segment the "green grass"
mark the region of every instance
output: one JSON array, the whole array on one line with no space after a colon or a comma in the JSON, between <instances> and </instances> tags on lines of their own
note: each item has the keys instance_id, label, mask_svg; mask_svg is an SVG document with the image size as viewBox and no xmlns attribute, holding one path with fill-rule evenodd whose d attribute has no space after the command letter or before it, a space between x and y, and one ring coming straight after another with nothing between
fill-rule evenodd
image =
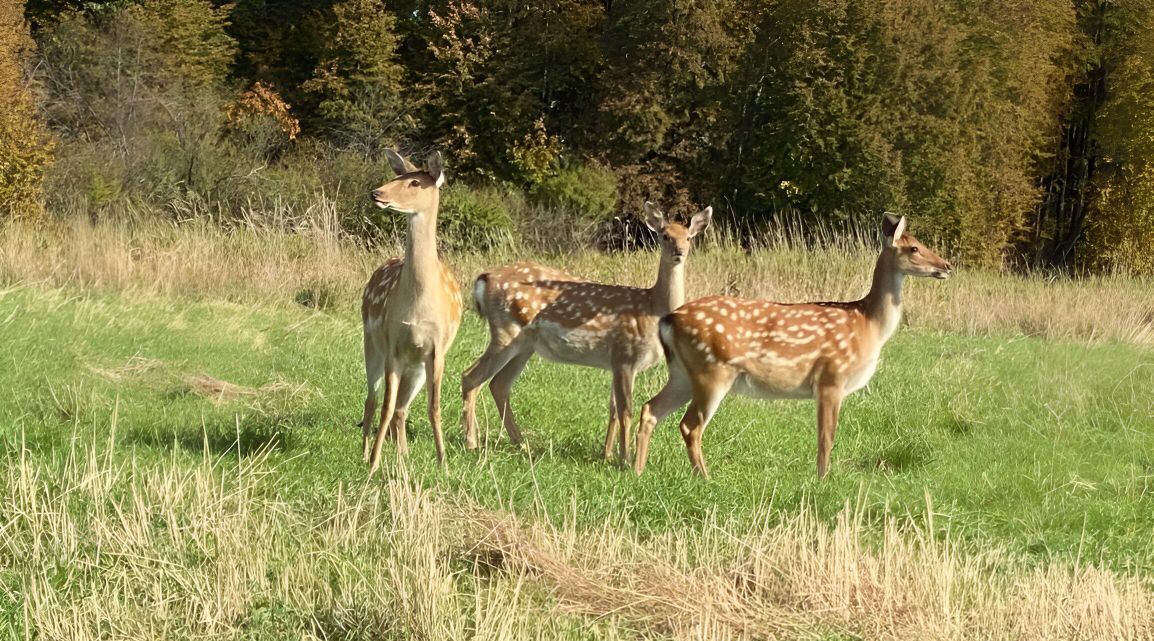
<instances>
[{"instance_id":1,"label":"green grass","mask_svg":"<svg viewBox=\"0 0 1154 641\"><path fill-rule=\"evenodd\" d=\"M1148 578L1154 571L1154 351L1127 345L1066 343L1019 337L967 337L924 331L901 331L887 347L873 383L845 403L828 480L816 481L813 406L808 402L759 402L729 397L706 433L704 450L714 478L705 482L692 477L673 416L658 426L644 476L598 460L606 421L608 376L601 372L533 360L513 395L526 435L528 452L510 447L486 392L481 396L481 450L465 452L460 426L459 375L484 348L481 321L469 314L451 354L446 382L447 472L437 468L421 395L410 415L409 475L440 493L578 528L593 528L609 520L646 537L715 519L736 531L757 525L749 519L786 518L803 506L830 523L849 501L872 524L894 515L920 521L932 510L935 531L972 550L999 547L1036 563L1056 559L1100 564ZM293 306L252 306L35 288L8 289L0 298L0 451L10 459L22 448L43 465L62 465L78 444L92 444L138 463L193 468L209 457L232 462L264 451L273 463L277 496L307 512L325 510L340 492L382 482L367 478L360 456L359 412L364 397L359 324L350 308L321 313ZM191 391L184 378L200 373L265 391L218 404ZM637 407L661 385L664 373L655 367L638 382Z\"/></svg>"}]
</instances>

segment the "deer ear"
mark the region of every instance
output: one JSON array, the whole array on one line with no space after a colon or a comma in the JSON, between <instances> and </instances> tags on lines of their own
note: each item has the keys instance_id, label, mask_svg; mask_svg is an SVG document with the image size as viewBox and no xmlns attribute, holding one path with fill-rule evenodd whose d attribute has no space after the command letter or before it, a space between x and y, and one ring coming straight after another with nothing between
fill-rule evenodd
<instances>
[{"instance_id":1,"label":"deer ear","mask_svg":"<svg viewBox=\"0 0 1154 641\"><path fill-rule=\"evenodd\" d=\"M709 206L694 215L691 219L688 230L690 239L707 229L711 222L713 210L711 206Z\"/></svg>"},{"instance_id":2,"label":"deer ear","mask_svg":"<svg viewBox=\"0 0 1154 641\"><path fill-rule=\"evenodd\" d=\"M405 174L414 172L419 170L414 165L398 153L391 149L385 149L385 155L394 173L399 176Z\"/></svg>"},{"instance_id":3,"label":"deer ear","mask_svg":"<svg viewBox=\"0 0 1154 641\"><path fill-rule=\"evenodd\" d=\"M907 223L906 217L887 212L883 215L882 228L884 239L891 246L897 246L897 245L905 231Z\"/></svg>"},{"instance_id":4,"label":"deer ear","mask_svg":"<svg viewBox=\"0 0 1154 641\"><path fill-rule=\"evenodd\" d=\"M645 200L644 205L645 215L643 219L645 223L652 231L660 233L664 229L666 222L664 214L658 206L651 202Z\"/></svg>"},{"instance_id":5,"label":"deer ear","mask_svg":"<svg viewBox=\"0 0 1154 641\"><path fill-rule=\"evenodd\" d=\"M428 157L426 163L426 171L434 180L437 187L440 188L445 182L442 154L438 151L434 151Z\"/></svg>"}]
</instances>

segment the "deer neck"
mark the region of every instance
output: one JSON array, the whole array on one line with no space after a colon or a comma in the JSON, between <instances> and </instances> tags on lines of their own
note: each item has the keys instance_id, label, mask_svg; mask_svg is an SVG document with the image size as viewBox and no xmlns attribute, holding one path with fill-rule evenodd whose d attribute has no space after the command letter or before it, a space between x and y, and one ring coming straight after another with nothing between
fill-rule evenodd
<instances>
[{"instance_id":1,"label":"deer neck","mask_svg":"<svg viewBox=\"0 0 1154 641\"><path fill-rule=\"evenodd\" d=\"M440 267L437 251L436 233L437 205L435 201L433 207L428 210L410 216L406 245L403 278L408 290L418 296L426 291L433 291L440 283Z\"/></svg>"},{"instance_id":2,"label":"deer neck","mask_svg":"<svg viewBox=\"0 0 1154 641\"><path fill-rule=\"evenodd\" d=\"M896 330L901 320L902 308L902 290L904 275L897 267L892 253L884 250L876 264L870 291L862 302L863 311L869 323L882 343L888 340Z\"/></svg>"},{"instance_id":3,"label":"deer neck","mask_svg":"<svg viewBox=\"0 0 1154 641\"><path fill-rule=\"evenodd\" d=\"M663 253L660 261L657 279L651 290L651 311L654 315L664 316L685 303L685 263L683 258L682 263L674 263L672 258Z\"/></svg>"}]
</instances>

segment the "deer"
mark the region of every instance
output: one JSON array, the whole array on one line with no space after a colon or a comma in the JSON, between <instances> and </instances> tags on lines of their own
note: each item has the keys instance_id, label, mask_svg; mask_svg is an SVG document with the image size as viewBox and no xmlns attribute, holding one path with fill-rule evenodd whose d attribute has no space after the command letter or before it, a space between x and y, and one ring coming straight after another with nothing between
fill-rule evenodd
<instances>
[{"instance_id":1,"label":"deer","mask_svg":"<svg viewBox=\"0 0 1154 641\"><path fill-rule=\"evenodd\" d=\"M446 355L454 340L463 314L463 305L457 280L447 265L438 258L436 232L440 190L444 183L443 161L439 152L430 153L423 171L392 149L384 152L396 177L371 192L372 201L379 207L407 216L408 229L403 257L390 259L373 273L364 289L362 303L366 381L367 390L362 423L363 455L372 475L379 468L382 446L386 437L394 439L398 456L404 456L408 450L405 423L410 405L423 385L428 381L428 413L434 437L438 464L443 467L446 463L441 421L440 400ZM383 381L384 401L376 433L373 439L371 429Z\"/></svg>"},{"instance_id":2,"label":"deer","mask_svg":"<svg viewBox=\"0 0 1154 641\"><path fill-rule=\"evenodd\" d=\"M709 226L713 212L710 206L692 216L688 226L667 220L663 211L652 202L644 202L644 223L658 235L661 251L657 279L652 287L644 288L599 283L573 278L562 272L523 265L484 274L476 280L473 293L477 309L490 325L491 335L498 335L483 355L462 377L462 389L466 405L464 424L467 446L476 444L476 420L472 405L477 389L487 380L511 441L519 444L522 438L509 401L512 386L534 353L550 361L609 370L612 374L607 427L603 455L605 459L611 459L615 441L621 461L628 459L629 430L633 412L633 387L636 375L661 360L661 348L657 335L657 320L685 302L685 264L694 239Z\"/></svg>"},{"instance_id":3,"label":"deer","mask_svg":"<svg viewBox=\"0 0 1154 641\"><path fill-rule=\"evenodd\" d=\"M475 311L485 319L489 328L490 340L485 352L462 376L463 420L466 449L471 450L478 448L476 409L477 392L485 378L477 379L481 372L491 370L490 362L519 335L526 325L533 320L542 307L523 303L524 295L520 284L584 280L561 270L529 262L523 262L494 269L478 276L473 283L473 301ZM512 381L510 374L519 373L521 368L505 367L490 379L490 390L512 444L518 446L522 444L523 438L509 402Z\"/></svg>"},{"instance_id":4,"label":"deer","mask_svg":"<svg viewBox=\"0 0 1154 641\"><path fill-rule=\"evenodd\" d=\"M660 320L659 335L668 364L669 378L665 386L641 408L633 470L639 475L644 471L653 427L667 415L689 402L679 426L694 472L707 479L709 475L702 452L703 432L730 391L762 399L816 399L817 416L817 476L826 477L842 402L846 396L866 386L876 371L881 349L897 330L902 314L902 285L906 276L946 279L952 274L951 264L906 232L907 218L886 213L882 220L883 247L876 262L871 288L864 298L850 302L782 303L714 295L690 302Z\"/></svg>"}]
</instances>

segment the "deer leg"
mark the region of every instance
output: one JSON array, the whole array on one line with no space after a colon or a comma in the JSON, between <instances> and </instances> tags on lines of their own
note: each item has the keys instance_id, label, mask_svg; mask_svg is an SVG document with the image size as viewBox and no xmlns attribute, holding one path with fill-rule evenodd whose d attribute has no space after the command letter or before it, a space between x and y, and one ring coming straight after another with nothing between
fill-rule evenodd
<instances>
[{"instance_id":1,"label":"deer leg","mask_svg":"<svg viewBox=\"0 0 1154 641\"><path fill-rule=\"evenodd\" d=\"M440 402L441 386L445 363L444 355L440 349L435 348L426 362L426 377L428 381L428 412L434 438L438 463L442 468L446 466L444 445L441 421L441 413Z\"/></svg>"},{"instance_id":2,"label":"deer leg","mask_svg":"<svg viewBox=\"0 0 1154 641\"><path fill-rule=\"evenodd\" d=\"M624 462L628 461L631 422L633 410L633 388L635 377L633 370L629 369L621 374L617 395L618 421L620 425L620 435L618 453L620 460Z\"/></svg>"},{"instance_id":3,"label":"deer leg","mask_svg":"<svg viewBox=\"0 0 1154 641\"><path fill-rule=\"evenodd\" d=\"M695 401L691 401L680 423L679 428L686 445L688 457L695 473L708 479L708 474L701 459L701 440L703 433L705 419L701 406Z\"/></svg>"},{"instance_id":4,"label":"deer leg","mask_svg":"<svg viewBox=\"0 0 1154 641\"><path fill-rule=\"evenodd\" d=\"M518 446L523 439L520 429L515 419L510 400L512 386L521 373L533 354L532 350L522 346L510 346L509 352L513 352L513 356L504 362L502 367L491 380L489 386L505 428L509 435L511 443Z\"/></svg>"},{"instance_id":5,"label":"deer leg","mask_svg":"<svg viewBox=\"0 0 1154 641\"><path fill-rule=\"evenodd\" d=\"M703 381L695 381L693 388L693 399L681 421L680 430L686 443L688 454L695 473L705 478L709 477L702 450L702 441L703 433L732 384L733 378L726 381L711 380L707 384Z\"/></svg>"},{"instance_id":6,"label":"deer leg","mask_svg":"<svg viewBox=\"0 0 1154 641\"><path fill-rule=\"evenodd\" d=\"M390 424L389 437L395 440L398 456L402 456L408 453L406 421L411 404L425 381L425 372L422 365L405 371L401 373L397 396L397 401L393 420Z\"/></svg>"},{"instance_id":7,"label":"deer leg","mask_svg":"<svg viewBox=\"0 0 1154 641\"><path fill-rule=\"evenodd\" d=\"M639 423L634 464L634 471L638 474L642 473L646 464L651 436L656 424L692 399L692 387L687 375L682 367L671 364L669 381L659 392L642 407Z\"/></svg>"},{"instance_id":8,"label":"deer leg","mask_svg":"<svg viewBox=\"0 0 1154 641\"><path fill-rule=\"evenodd\" d=\"M492 340L483 355L469 368L464 373L461 380L463 404L463 426L465 434L465 448L471 450L478 446L477 436L476 399L478 391L483 384L500 370L492 365L499 357L501 352L506 346Z\"/></svg>"},{"instance_id":9,"label":"deer leg","mask_svg":"<svg viewBox=\"0 0 1154 641\"><path fill-rule=\"evenodd\" d=\"M378 392L384 372L384 359L373 343L370 335L366 333L364 337L364 348L366 375L366 396L361 424L362 430L362 440L363 460L367 463L371 457L372 431L372 423L375 417Z\"/></svg>"},{"instance_id":10,"label":"deer leg","mask_svg":"<svg viewBox=\"0 0 1154 641\"><path fill-rule=\"evenodd\" d=\"M380 419L369 462L370 468L370 476L379 468L382 447L396 408L400 378L398 372L390 367L386 367L385 382L385 404Z\"/></svg>"},{"instance_id":11,"label":"deer leg","mask_svg":"<svg viewBox=\"0 0 1154 641\"><path fill-rule=\"evenodd\" d=\"M828 471L830 454L833 446L843 395L841 385L824 385L818 389L817 408L817 435L818 439L817 462L817 472L819 478L824 478Z\"/></svg>"},{"instance_id":12,"label":"deer leg","mask_svg":"<svg viewBox=\"0 0 1154 641\"><path fill-rule=\"evenodd\" d=\"M608 407L609 409L609 421L607 426L603 454L603 459L607 461L611 458L612 454L613 445L617 437L616 435L619 428L616 399L615 386L615 382L611 384Z\"/></svg>"},{"instance_id":13,"label":"deer leg","mask_svg":"<svg viewBox=\"0 0 1154 641\"><path fill-rule=\"evenodd\" d=\"M393 418L389 425L387 438L395 441L399 438L397 435L404 432L406 428L408 409L403 407L398 397L398 404L393 414Z\"/></svg>"}]
</instances>

